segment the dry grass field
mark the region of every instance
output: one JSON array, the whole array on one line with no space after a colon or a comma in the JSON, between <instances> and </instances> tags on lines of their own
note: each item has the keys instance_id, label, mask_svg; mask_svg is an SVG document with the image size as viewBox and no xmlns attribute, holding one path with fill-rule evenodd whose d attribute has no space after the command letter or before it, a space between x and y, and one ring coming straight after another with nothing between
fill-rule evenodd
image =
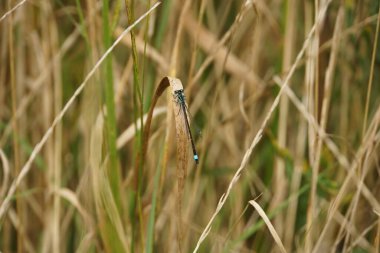
<instances>
[{"instance_id":1,"label":"dry grass field","mask_svg":"<svg viewBox=\"0 0 380 253\"><path fill-rule=\"evenodd\" d=\"M144 252L200 252L316 253L333 252L380 253L380 53L379 49L380 3L374 0L287 0L165 0L161 2L125 0L0 0L0 253L117 252L139 253ZM188 131L190 130L200 163L195 163ZM182 82L185 97L176 93L181 87Z\"/></svg>"}]
</instances>

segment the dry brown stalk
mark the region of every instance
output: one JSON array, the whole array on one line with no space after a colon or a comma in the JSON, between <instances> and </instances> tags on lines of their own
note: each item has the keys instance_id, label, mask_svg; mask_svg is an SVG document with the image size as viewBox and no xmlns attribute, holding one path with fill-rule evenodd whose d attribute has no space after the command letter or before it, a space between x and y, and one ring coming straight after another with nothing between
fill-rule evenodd
<instances>
[{"instance_id":1,"label":"dry brown stalk","mask_svg":"<svg viewBox=\"0 0 380 253\"><path fill-rule=\"evenodd\" d=\"M182 90L184 89L182 84L180 80L176 78L170 77L164 77L159 84L155 92L153 97L151 106L147 116L146 122L144 127L143 138L144 140L143 145L142 154L139 155L139 159L145 159L147 151L149 144L149 140L151 123L155 107L160 96L162 95L166 88L170 86L171 90L172 98L169 102L173 108L173 112L175 120L176 135L177 151L177 178L178 182L177 195L177 201L178 229L177 233L182 233L182 217L181 213L182 207L182 200L186 174L187 161L188 155L188 151L189 139L184 119L182 113L180 113L181 108L179 104L174 100L175 91ZM181 238L181 235L178 236Z\"/></svg>"}]
</instances>

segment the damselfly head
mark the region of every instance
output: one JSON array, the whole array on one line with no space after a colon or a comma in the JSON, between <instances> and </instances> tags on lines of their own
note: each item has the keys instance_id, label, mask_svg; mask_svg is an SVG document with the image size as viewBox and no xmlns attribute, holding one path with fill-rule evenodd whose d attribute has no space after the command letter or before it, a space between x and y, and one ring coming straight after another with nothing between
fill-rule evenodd
<instances>
[{"instance_id":1,"label":"damselfly head","mask_svg":"<svg viewBox=\"0 0 380 253\"><path fill-rule=\"evenodd\" d=\"M179 95L183 95L184 93L185 92L181 89L182 90L176 90L175 89L174 94L178 96Z\"/></svg>"}]
</instances>

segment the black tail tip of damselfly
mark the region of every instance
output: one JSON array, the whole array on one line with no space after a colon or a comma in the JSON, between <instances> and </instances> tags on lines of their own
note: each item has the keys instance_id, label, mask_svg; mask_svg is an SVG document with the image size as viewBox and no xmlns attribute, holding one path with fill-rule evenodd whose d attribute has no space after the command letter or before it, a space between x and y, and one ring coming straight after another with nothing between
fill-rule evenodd
<instances>
[{"instance_id":1,"label":"black tail tip of damselfly","mask_svg":"<svg viewBox=\"0 0 380 253\"><path fill-rule=\"evenodd\" d=\"M195 154L193 157L196 164L198 165L199 164L199 160L198 155Z\"/></svg>"}]
</instances>

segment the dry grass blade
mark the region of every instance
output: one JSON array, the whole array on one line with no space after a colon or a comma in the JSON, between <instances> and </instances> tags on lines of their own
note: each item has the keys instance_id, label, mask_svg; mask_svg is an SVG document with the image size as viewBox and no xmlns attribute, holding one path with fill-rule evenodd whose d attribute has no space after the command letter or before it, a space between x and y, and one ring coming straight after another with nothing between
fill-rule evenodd
<instances>
[{"instance_id":1,"label":"dry grass blade","mask_svg":"<svg viewBox=\"0 0 380 253\"><path fill-rule=\"evenodd\" d=\"M71 35L67 37L65 41L62 44L61 48L57 54L53 56L53 59L49 62L47 64L46 68L32 84L32 92L26 96L22 98L18 105L17 110L14 116L10 121L18 120L25 112L28 107L35 97L39 93L43 86L44 82L47 78L51 72L54 66L56 66L58 62L62 60L62 59L69 50L75 43L80 34L78 27ZM12 129L12 125L10 124L6 126L6 127L0 139L0 146L3 146L7 139L11 133Z\"/></svg>"},{"instance_id":2,"label":"dry grass blade","mask_svg":"<svg viewBox=\"0 0 380 253\"><path fill-rule=\"evenodd\" d=\"M342 186L329 211L328 219L324 228L320 234L318 241L314 246L313 252L318 252L319 247L322 242L328 227L330 225L333 218L338 209L338 207L342 201L351 182L352 179L357 187L361 187L361 194L376 208L380 208L380 205L373 194L371 192L366 185L361 183L358 177L355 176L359 162L364 156L369 148L372 147L372 141L379 141L380 135L367 135L363 144L359 149L358 154L355 156L356 158L351 165L346 157L341 153L336 145L327 135L322 127L318 125L314 117L308 112L306 108L298 99L291 89L288 86L285 90L287 95L296 107L302 114L304 117L315 130L342 167L346 169L348 173ZM371 126L376 125L380 120L380 107L375 115ZM274 79L281 86L281 82L278 77Z\"/></svg>"},{"instance_id":3,"label":"dry grass blade","mask_svg":"<svg viewBox=\"0 0 380 253\"><path fill-rule=\"evenodd\" d=\"M244 120L249 127L251 127L251 123L250 122L246 111L244 107L244 92L245 84L244 82L240 85L239 94L239 109Z\"/></svg>"},{"instance_id":4,"label":"dry grass blade","mask_svg":"<svg viewBox=\"0 0 380 253\"><path fill-rule=\"evenodd\" d=\"M261 126L253 140L249 148L244 155L243 159L238 169L234 175L231 181L225 194L222 195L215 211L201 235L193 252L194 253L198 251L200 244L204 241L208 234L211 228L211 225L216 216L222 208L232 189L232 188L238 180L242 172L246 166L253 151L253 150L260 141L262 136L262 134L267 125L272 114L278 105L281 96L286 89L289 83L290 78L292 77L306 49L309 44L314 33L316 29L317 24L321 22L324 17L326 11L328 6L331 1L328 1L321 12L316 22L310 31L307 37L304 42L302 47L297 56L295 61L290 69L282 86L280 90L268 112Z\"/></svg>"},{"instance_id":5,"label":"dry grass blade","mask_svg":"<svg viewBox=\"0 0 380 253\"><path fill-rule=\"evenodd\" d=\"M286 18L287 16L286 22L283 54L282 71L284 74L291 66L293 60L295 45L294 41L296 40L295 25L297 23L295 14L297 9L297 5L296 1L292 0L287 3ZM271 201L269 210L273 210L278 206L286 199L287 191L289 183L285 174L285 160L278 156L275 161L275 169L273 183L273 191L274 193ZM288 98L286 96L282 96L280 100L279 111L279 120L277 134L279 148L286 148L288 141L288 134L289 104ZM280 236L284 237L284 213L280 213L275 217L274 223Z\"/></svg>"},{"instance_id":6,"label":"dry grass blade","mask_svg":"<svg viewBox=\"0 0 380 253\"><path fill-rule=\"evenodd\" d=\"M255 7L253 1L245 1L245 2L239 15L235 20L234 24L231 27L219 41L214 36L214 35L205 28L199 24L197 22L191 15L186 15L185 25L189 33L202 49L209 53L209 56L204 61L194 77L192 81L196 82L199 80L206 69L213 61L218 62L225 62L225 67L226 71L241 78L246 82L261 86L264 86L264 82L243 62L224 45L231 37L237 29L239 22L247 15L248 11Z\"/></svg>"},{"instance_id":7,"label":"dry grass blade","mask_svg":"<svg viewBox=\"0 0 380 253\"><path fill-rule=\"evenodd\" d=\"M61 188L59 189L54 193L65 199L75 207L83 218L84 221L88 227L88 228L92 230L94 225L93 221L91 217L81 204L79 199L75 192L74 192L69 189L65 188ZM89 231L93 234L94 234L94 231Z\"/></svg>"},{"instance_id":8,"label":"dry grass blade","mask_svg":"<svg viewBox=\"0 0 380 253\"><path fill-rule=\"evenodd\" d=\"M326 72L322 105L321 120L321 126L324 130L327 124L329 108L330 108L330 101L333 82L339 48L340 36L341 33L344 15L344 9L341 7L339 10L336 20L332 46L329 63ZM312 165L312 180L309 205L307 217L308 217L307 226L307 232L306 245L310 246L312 242L313 234L314 236L312 225L316 215L317 189L317 182L319 174L319 170L321 159L322 146L323 140L319 137L317 137L316 144L315 148L314 161Z\"/></svg>"},{"instance_id":9,"label":"dry grass blade","mask_svg":"<svg viewBox=\"0 0 380 253\"><path fill-rule=\"evenodd\" d=\"M323 129L319 126L312 114L309 113L306 108L301 101L299 101L297 97L292 90L288 87L286 87L285 92L286 94L291 100L296 107L302 114L304 117L312 126L326 143L327 147L329 148L341 165L347 168L349 167L349 162L347 158L339 152L338 148L337 147L327 135ZM284 85L280 78L276 77L274 79L277 84L282 87Z\"/></svg>"},{"instance_id":10,"label":"dry grass blade","mask_svg":"<svg viewBox=\"0 0 380 253\"><path fill-rule=\"evenodd\" d=\"M5 213L10 203L12 197L20 183L30 170L32 164L34 160L46 142L53 132L53 131L56 126L62 119L65 114L76 99L83 90L89 80L94 74L98 68L101 64L112 51L125 35L127 34L139 23L155 9L160 3L159 2L154 5L144 14L138 19L121 34L112 45L97 62L77 89L72 96L65 105L62 110L55 118L53 122L40 141L38 142L25 165L22 168L20 173L17 177L13 182L8 192L6 197L0 207L0 221Z\"/></svg>"},{"instance_id":11,"label":"dry grass blade","mask_svg":"<svg viewBox=\"0 0 380 253\"><path fill-rule=\"evenodd\" d=\"M13 12L23 5L27 0L23 0L21 1L8 11L4 14L3 15L0 19L0 23L2 21Z\"/></svg>"},{"instance_id":12,"label":"dry grass blade","mask_svg":"<svg viewBox=\"0 0 380 253\"><path fill-rule=\"evenodd\" d=\"M180 56L179 51L180 40L181 40L185 15L188 11L190 6L191 1L189 0L185 0L183 4L179 5L181 6L181 12L179 16L178 24L176 32L176 36L173 47L173 51L170 62L169 71L170 75L175 76L176 76L177 68L177 64Z\"/></svg>"},{"instance_id":13,"label":"dry grass blade","mask_svg":"<svg viewBox=\"0 0 380 253\"><path fill-rule=\"evenodd\" d=\"M15 211L15 210L11 208L9 211L9 217L13 225L18 232L19 233L21 233L23 237L23 242L22 240L24 250L27 252L33 253L37 251L33 248L33 245L29 238L26 236L26 232L19 218L19 216Z\"/></svg>"},{"instance_id":14,"label":"dry grass blade","mask_svg":"<svg viewBox=\"0 0 380 253\"><path fill-rule=\"evenodd\" d=\"M123 249L123 252L129 252L129 243L124 229L122 220L116 205L114 196L112 194L108 176L105 170L105 165L107 161L103 162L102 157L103 134L104 120L103 116L100 112L92 131L91 138L90 163L92 168L92 183L94 196L94 200L98 218L99 226L108 228L105 230L101 230L101 234L104 242L109 251L115 250L114 245L122 244L117 250ZM114 238L110 240L109 236L116 236L119 238ZM112 234L108 234L111 230Z\"/></svg>"},{"instance_id":15,"label":"dry grass blade","mask_svg":"<svg viewBox=\"0 0 380 253\"><path fill-rule=\"evenodd\" d=\"M138 159L140 159L144 160L147 150L149 143L150 129L155 107L159 98L165 90L169 85L169 79L165 76L160 82L153 96L151 106L147 116L146 121L144 125L143 140L144 140L143 144L142 153ZM135 163L139 165L139 162Z\"/></svg>"},{"instance_id":16,"label":"dry grass blade","mask_svg":"<svg viewBox=\"0 0 380 253\"><path fill-rule=\"evenodd\" d=\"M9 163L7 158L2 149L0 149L0 156L2 164L3 171L3 175L2 186L0 192L0 199L3 199L4 195L5 195L9 180L10 172Z\"/></svg>"},{"instance_id":17,"label":"dry grass blade","mask_svg":"<svg viewBox=\"0 0 380 253\"><path fill-rule=\"evenodd\" d=\"M275 229L267 216L264 211L256 201L252 200L248 202L257 210L257 211L261 217L264 221L268 228L276 243L280 249L282 253L286 253L285 247L284 247L282 242Z\"/></svg>"},{"instance_id":18,"label":"dry grass blade","mask_svg":"<svg viewBox=\"0 0 380 253\"><path fill-rule=\"evenodd\" d=\"M379 5L377 22L375 36L373 49L372 54L371 64L369 78L368 85L366 102L364 114L363 128L363 132L362 134L364 135L366 129L368 114L370 98L370 96L372 92L372 86L374 75L374 70L376 57L378 40L380 24L380 17L379 19L380 11L380 5Z\"/></svg>"},{"instance_id":19,"label":"dry grass blade","mask_svg":"<svg viewBox=\"0 0 380 253\"><path fill-rule=\"evenodd\" d=\"M130 244L129 246L128 238L123 225L122 219L119 213L114 197L113 197L110 184L104 168L100 168L102 170L98 171L99 175L97 178L99 182L98 181L99 188L99 192L97 192L97 195L101 196L102 206L115 229L119 238L122 243L124 252L129 252Z\"/></svg>"},{"instance_id":20,"label":"dry grass blade","mask_svg":"<svg viewBox=\"0 0 380 253\"><path fill-rule=\"evenodd\" d=\"M75 252L78 253L82 253L89 252L91 248L91 243L94 236L92 233L89 233L85 235L79 244L79 245Z\"/></svg>"},{"instance_id":21,"label":"dry grass blade","mask_svg":"<svg viewBox=\"0 0 380 253\"><path fill-rule=\"evenodd\" d=\"M176 136L177 158L176 170L177 174L177 183L178 187L177 191L177 220L178 218L177 227L178 231L177 231L179 250L180 253L182 251L183 237L182 212L182 200L185 182L187 171L188 151L189 138L188 135L187 130L190 131L190 129L186 129L186 123L183 117L185 117L184 112L181 112L181 106L178 101L172 98L173 111L175 119ZM175 96L174 92L179 90L183 90L182 84L180 80L175 78L168 78L171 86L172 95Z\"/></svg>"}]
</instances>

